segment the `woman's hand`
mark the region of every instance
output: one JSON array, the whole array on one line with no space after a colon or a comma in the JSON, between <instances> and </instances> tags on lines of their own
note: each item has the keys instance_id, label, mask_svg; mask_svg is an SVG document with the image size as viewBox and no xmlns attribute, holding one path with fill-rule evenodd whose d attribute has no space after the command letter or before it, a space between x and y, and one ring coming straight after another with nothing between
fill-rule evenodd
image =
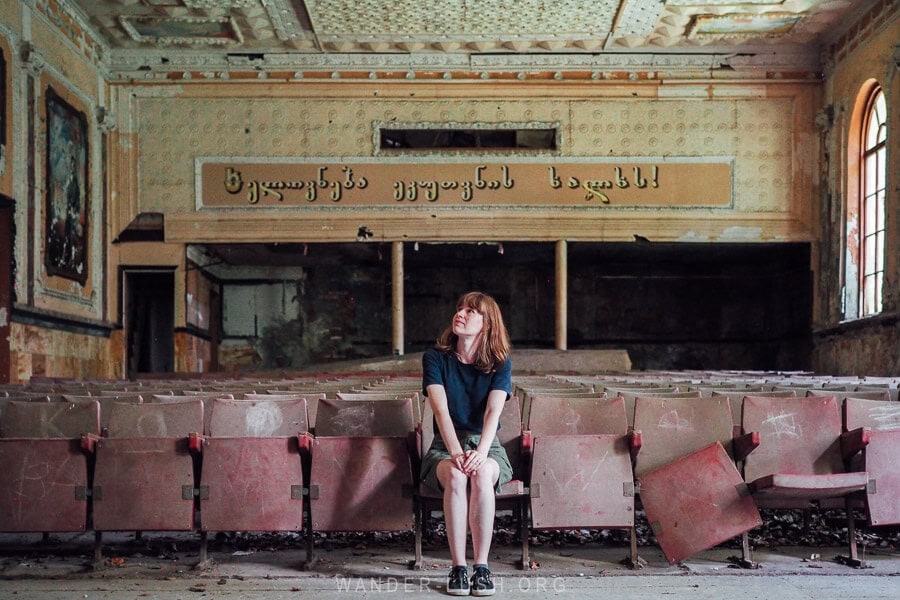
<instances>
[{"instance_id":1,"label":"woman's hand","mask_svg":"<svg viewBox=\"0 0 900 600\"><path fill-rule=\"evenodd\" d=\"M470 476L475 473L485 464L487 458L487 454L474 449L466 452L464 458L461 470L465 473Z\"/></svg>"}]
</instances>

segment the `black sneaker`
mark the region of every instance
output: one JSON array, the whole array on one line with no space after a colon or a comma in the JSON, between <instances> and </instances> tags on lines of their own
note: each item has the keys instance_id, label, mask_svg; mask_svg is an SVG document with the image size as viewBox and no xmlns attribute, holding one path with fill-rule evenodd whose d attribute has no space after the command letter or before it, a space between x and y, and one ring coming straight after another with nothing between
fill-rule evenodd
<instances>
[{"instance_id":1,"label":"black sneaker","mask_svg":"<svg viewBox=\"0 0 900 600\"><path fill-rule=\"evenodd\" d=\"M447 592L449 595L460 596L469 595L470 591L467 570L466 566L452 566L448 579Z\"/></svg>"},{"instance_id":2,"label":"black sneaker","mask_svg":"<svg viewBox=\"0 0 900 600\"><path fill-rule=\"evenodd\" d=\"M479 566L475 568L471 581L472 596L490 596L495 594L495 588L492 579L491 570L487 567Z\"/></svg>"}]
</instances>

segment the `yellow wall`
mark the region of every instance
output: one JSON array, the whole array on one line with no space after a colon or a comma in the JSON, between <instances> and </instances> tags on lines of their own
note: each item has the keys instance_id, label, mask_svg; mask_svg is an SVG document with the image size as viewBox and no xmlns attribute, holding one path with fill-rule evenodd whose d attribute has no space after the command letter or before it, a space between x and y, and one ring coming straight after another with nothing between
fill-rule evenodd
<instances>
[{"instance_id":1,"label":"yellow wall","mask_svg":"<svg viewBox=\"0 0 900 600\"><path fill-rule=\"evenodd\" d=\"M15 0L0 0L0 39L7 61L7 109L9 145L5 171L0 178L0 191L15 200L15 223L16 303L13 308L10 344L13 380L27 380L31 375L101 377L121 376L120 361L112 358L122 348L108 320L106 301L107 281L102 170L101 134L96 117L105 89L94 61L98 48L50 2L32 6ZM87 278L84 283L48 273L44 264L46 203L46 91L49 87L86 118L88 135L87 226ZM68 41L60 32L60 25L72 32L74 41ZM30 40L32 51L23 54L24 40ZM35 149L29 156L29 144Z\"/></svg>"},{"instance_id":2,"label":"yellow wall","mask_svg":"<svg viewBox=\"0 0 900 600\"><path fill-rule=\"evenodd\" d=\"M833 121L823 120L824 153L822 166L823 196L821 203L823 217L821 238L822 274L819 291L819 310L815 316L815 344L813 364L818 371L839 374L872 374L895 375L900 367L900 355L897 351L897 332L900 328L900 181L900 82L898 67L900 60L900 16L885 4L875 9L871 15L849 30L835 45L834 63L825 80L824 105L832 109ZM854 119L854 110L864 86L871 80L876 81L885 93L889 122L888 129L885 272L882 314L877 316L845 322L842 301L847 262L854 259L848 252L846 238L848 210L858 199L858 143L856 139L859 125Z\"/></svg>"},{"instance_id":3,"label":"yellow wall","mask_svg":"<svg viewBox=\"0 0 900 600\"><path fill-rule=\"evenodd\" d=\"M128 199L129 212L120 215L114 226L122 228L139 212L161 212L165 214L167 241L354 241L362 218L378 240L424 239L447 240L630 240L635 232L653 240L730 241L813 240L816 222L818 136L813 124L821 87L815 82L636 83L632 84L520 82L464 83L446 86L400 82L277 82L179 83L130 87L133 97L119 106L132 129L121 129L113 193ZM680 156L734 159L732 209L678 209L470 210L433 206L383 210L339 211L306 207L279 210L252 208L213 210L196 208L196 160L203 157L374 157L374 123L466 123L534 122L559 123L563 141L558 156L569 158L662 156L677 162ZM433 162L433 157L419 155L411 161Z\"/></svg>"}]
</instances>

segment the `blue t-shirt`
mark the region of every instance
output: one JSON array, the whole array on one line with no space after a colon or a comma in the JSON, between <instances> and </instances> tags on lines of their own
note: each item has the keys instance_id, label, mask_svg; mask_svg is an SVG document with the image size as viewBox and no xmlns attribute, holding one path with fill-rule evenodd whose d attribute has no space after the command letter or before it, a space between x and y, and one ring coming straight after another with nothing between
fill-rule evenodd
<instances>
[{"instance_id":1,"label":"blue t-shirt","mask_svg":"<svg viewBox=\"0 0 900 600\"><path fill-rule=\"evenodd\" d=\"M423 354L423 391L427 397L427 386L435 384L442 385L446 391L449 412L456 431L481 432L483 425L489 391L500 390L505 391L508 400L511 390L511 363L508 358L502 367L491 373L483 373L474 366L460 362L454 353L443 352L433 347Z\"/></svg>"}]
</instances>

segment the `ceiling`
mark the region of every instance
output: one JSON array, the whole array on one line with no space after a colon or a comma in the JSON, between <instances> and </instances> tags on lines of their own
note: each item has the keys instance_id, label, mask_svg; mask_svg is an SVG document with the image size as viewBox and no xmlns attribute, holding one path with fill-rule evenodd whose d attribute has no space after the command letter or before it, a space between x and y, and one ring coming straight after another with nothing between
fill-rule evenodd
<instances>
[{"instance_id":1,"label":"ceiling","mask_svg":"<svg viewBox=\"0 0 900 600\"><path fill-rule=\"evenodd\" d=\"M466 66L544 66L582 64L586 58L609 57L620 62L664 55L705 55L716 54L775 57L808 66L811 60L818 61L821 49L878 0L304 0L57 0L61 6L101 41L111 71L176 68L181 64L303 68L311 65L338 69L407 65L438 70Z\"/></svg>"}]
</instances>

